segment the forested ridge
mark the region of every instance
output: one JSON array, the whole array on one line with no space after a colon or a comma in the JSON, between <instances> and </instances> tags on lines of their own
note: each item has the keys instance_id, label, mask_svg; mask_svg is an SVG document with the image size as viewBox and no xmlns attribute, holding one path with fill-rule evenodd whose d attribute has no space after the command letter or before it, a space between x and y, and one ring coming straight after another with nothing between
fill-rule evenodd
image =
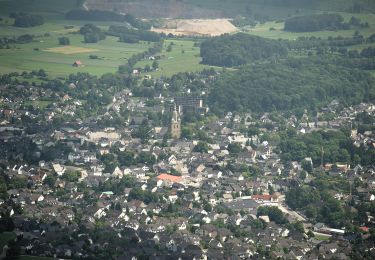
<instances>
[{"instance_id":1,"label":"forested ridge","mask_svg":"<svg viewBox=\"0 0 375 260\"><path fill-rule=\"evenodd\" d=\"M202 58L202 63L211 65L231 67L243 65L252 61L267 59L273 57L283 57L287 56L287 50L280 42L242 33L238 33L234 35L225 35L209 39L201 43L201 49L200 53Z\"/></svg>"},{"instance_id":2,"label":"forested ridge","mask_svg":"<svg viewBox=\"0 0 375 260\"><path fill-rule=\"evenodd\" d=\"M270 63L247 66L240 70L233 72L228 72L223 74L222 78L218 80L212 88L208 98L208 102L213 111L219 114L230 111L243 111L248 110L258 112L281 110L293 110L299 108L306 108L315 110L319 106L326 104L334 99L338 100L345 104L359 103L363 101L375 101L375 80L371 75L365 72L345 67L334 63L336 61L329 59L323 59L319 58L290 59L276 63Z\"/></svg>"}]
</instances>

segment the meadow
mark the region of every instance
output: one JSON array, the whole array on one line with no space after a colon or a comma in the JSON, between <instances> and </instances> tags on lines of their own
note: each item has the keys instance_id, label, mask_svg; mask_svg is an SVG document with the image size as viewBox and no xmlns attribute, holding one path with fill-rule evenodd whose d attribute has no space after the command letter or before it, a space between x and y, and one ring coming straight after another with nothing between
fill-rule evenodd
<instances>
[{"instance_id":1,"label":"meadow","mask_svg":"<svg viewBox=\"0 0 375 260\"><path fill-rule=\"evenodd\" d=\"M200 71L206 68L210 68L210 66L200 64L201 59L200 56L200 47L194 47L194 41L190 40L178 39L165 40L162 53L159 55L163 58L157 61L159 64L159 70L149 73L150 75L159 77L162 76L171 76L179 72L191 72ZM143 60L137 63L135 67L140 67L142 68L147 65L152 65L152 61ZM173 42L172 49L170 52L167 51L168 47Z\"/></svg>"},{"instance_id":2,"label":"meadow","mask_svg":"<svg viewBox=\"0 0 375 260\"><path fill-rule=\"evenodd\" d=\"M83 43L83 36L74 32L79 29L80 25L76 25L73 29L66 29L59 19L58 22L50 21L41 26L30 28L15 28L4 23L0 23L0 37L12 37L28 33L36 36L32 43L10 45L10 49L0 49L0 72L7 73L14 71L20 72L44 69L50 77L69 75L70 73L83 72L88 72L98 76L108 72L113 72L117 71L118 66L127 62L126 59L136 53L143 52L149 48L149 44L142 42L138 44L128 44L119 42L118 38L109 36L104 40L97 43L89 44ZM67 36L70 40L70 45L65 47L60 46L57 39L62 36ZM72 65L76 60L80 60L84 65L80 67L73 67ZM96 55L99 59L90 59L90 55ZM65 48L65 51L56 48ZM67 25L72 25L68 21Z\"/></svg>"},{"instance_id":3,"label":"meadow","mask_svg":"<svg viewBox=\"0 0 375 260\"><path fill-rule=\"evenodd\" d=\"M0 37L17 37L24 34L31 34L35 36L34 41L26 44L17 44L11 45L7 48L0 49L0 73L19 72L44 69L50 77L64 77L72 73L87 72L98 76L110 72L116 72L119 65L126 64L128 58L134 54L143 52L150 47L150 43L144 42L133 44L119 42L118 38L109 36L104 40L97 43L89 44L83 43L83 36L77 33L80 27L89 22L65 20L63 16L65 12L76 7L76 0L67 0L63 1L55 0L0 0ZM194 40L186 38L166 39L159 63L159 70L147 74L157 77L162 76L170 76L179 72L197 71L210 67L200 64L199 47L194 47ZM271 21L252 27L245 27L241 29L247 33L271 39L286 39L293 40L301 36L313 36L325 38L332 36L340 36L349 37L353 35L356 29L336 31L325 31L306 33L291 33L283 30L284 25L282 21ZM43 15L46 21L44 25L30 28L19 28L12 26L13 22L9 15L13 10L37 13ZM233 13L240 9L245 10L247 5L245 0L226 1L209 0L205 1L189 0L187 2L203 8L215 8ZM296 10L288 8L253 5L255 11L262 11L272 16L276 14L285 17L296 14ZM375 14L355 14L356 17L361 18L362 22L368 22L371 27L359 29L360 33L366 37L374 33L375 23ZM58 38L62 36L70 37L70 45L66 47L59 45ZM109 25L120 23L100 22L90 22L106 30ZM142 60L135 65L142 68L147 64L151 66L152 61ZM298 9L299 14L317 12L311 9ZM73 68L72 64L78 60L82 62L83 66ZM341 13L348 22L352 14L347 13ZM173 42L172 50L168 53L167 46ZM350 47L360 49L368 45ZM98 59L92 59L93 54Z\"/></svg>"},{"instance_id":4,"label":"meadow","mask_svg":"<svg viewBox=\"0 0 375 260\"><path fill-rule=\"evenodd\" d=\"M353 28L349 30L326 31L308 32L303 32L299 33L293 32L288 32L283 30L284 26L284 22L280 21L280 22L275 21L267 22L262 24L258 24L254 27L247 26L243 28L243 31L250 34L272 39L281 39L294 40L297 38L302 36L307 37L315 36L316 37L327 38L330 36L335 37L339 36L346 37L352 37L355 31L359 31L364 37L367 37L374 33L375 33L375 14L358 14L342 13L338 13L343 16L343 17L346 22L349 21L352 16L360 18L362 22L369 22L369 28Z\"/></svg>"}]
</instances>

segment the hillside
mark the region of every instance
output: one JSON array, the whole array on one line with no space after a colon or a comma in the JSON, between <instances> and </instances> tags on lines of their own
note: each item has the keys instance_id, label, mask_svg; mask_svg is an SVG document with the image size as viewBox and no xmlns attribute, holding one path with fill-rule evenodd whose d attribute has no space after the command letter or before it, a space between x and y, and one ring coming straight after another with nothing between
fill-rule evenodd
<instances>
[{"instance_id":1,"label":"hillside","mask_svg":"<svg viewBox=\"0 0 375 260\"><path fill-rule=\"evenodd\" d=\"M253 65L234 72L226 73L220 81L216 82L209 96L208 101L210 106L215 113L219 114L230 111L252 111L257 112L284 111L304 108L313 110L336 99L345 104L352 104L359 103L363 101L374 101L375 95L375 89L374 78L367 73L353 69L342 67L337 64L332 60L328 59L323 60L317 59L291 59L283 62Z\"/></svg>"},{"instance_id":2,"label":"hillside","mask_svg":"<svg viewBox=\"0 0 375 260\"><path fill-rule=\"evenodd\" d=\"M238 15L249 16L265 17L269 19L282 19L297 13L322 11L359 12L375 12L375 1L369 0L207 0L203 1L199 0L113 0L86 0L85 6L90 9L112 10L116 10L120 12L128 12L140 17L149 18L153 17L176 18L211 18L234 17Z\"/></svg>"}]
</instances>

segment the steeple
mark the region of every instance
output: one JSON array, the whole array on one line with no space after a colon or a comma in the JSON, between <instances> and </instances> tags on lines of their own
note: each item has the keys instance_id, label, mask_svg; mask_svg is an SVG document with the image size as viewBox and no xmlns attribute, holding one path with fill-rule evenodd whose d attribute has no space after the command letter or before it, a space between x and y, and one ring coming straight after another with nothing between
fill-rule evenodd
<instances>
[{"instance_id":1,"label":"steeple","mask_svg":"<svg viewBox=\"0 0 375 260\"><path fill-rule=\"evenodd\" d=\"M177 139L179 139L181 136L181 121L179 113L177 110L176 104L174 104L174 109L171 120L171 134L172 138Z\"/></svg>"}]
</instances>

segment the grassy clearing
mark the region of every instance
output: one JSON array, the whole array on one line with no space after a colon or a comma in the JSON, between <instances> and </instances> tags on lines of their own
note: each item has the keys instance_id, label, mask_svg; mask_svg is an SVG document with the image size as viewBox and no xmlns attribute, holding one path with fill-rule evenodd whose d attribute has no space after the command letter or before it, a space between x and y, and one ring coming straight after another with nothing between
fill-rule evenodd
<instances>
[{"instance_id":1,"label":"grassy clearing","mask_svg":"<svg viewBox=\"0 0 375 260\"><path fill-rule=\"evenodd\" d=\"M42 110L46 108L48 105L52 103L52 101L42 100L36 100L34 101L26 101L25 100L24 105L29 106L31 105L32 106L36 108L42 109Z\"/></svg>"},{"instance_id":2,"label":"grassy clearing","mask_svg":"<svg viewBox=\"0 0 375 260\"><path fill-rule=\"evenodd\" d=\"M174 40L167 40L165 41L163 50L161 54L163 58L160 60L158 60L159 66L159 70L148 74L155 76L171 76L179 72L192 72L199 71L205 68L209 68L209 66L204 65L200 64L201 59L199 55L200 51L199 47L194 47L194 42L191 40L182 40L176 39ZM141 61L136 64L136 67L143 67L148 63L151 67L152 61ZM174 43L171 53L166 51L170 43Z\"/></svg>"},{"instance_id":3,"label":"grassy clearing","mask_svg":"<svg viewBox=\"0 0 375 260\"><path fill-rule=\"evenodd\" d=\"M330 236L326 235L328 236L322 235L315 235L315 237L314 235L315 239L322 241L326 241L330 240Z\"/></svg>"},{"instance_id":4,"label":"grassy clearing","mask_svg":"<svg viewBox=\"0 0 375 260\"><path fill-rule=\"evenodd\" d=\"M16 235L12 232L4 232L0 234L0 250L2 250L4 246L8 244L8 242L16 238Z\"/></svg>"}]
</instances>

